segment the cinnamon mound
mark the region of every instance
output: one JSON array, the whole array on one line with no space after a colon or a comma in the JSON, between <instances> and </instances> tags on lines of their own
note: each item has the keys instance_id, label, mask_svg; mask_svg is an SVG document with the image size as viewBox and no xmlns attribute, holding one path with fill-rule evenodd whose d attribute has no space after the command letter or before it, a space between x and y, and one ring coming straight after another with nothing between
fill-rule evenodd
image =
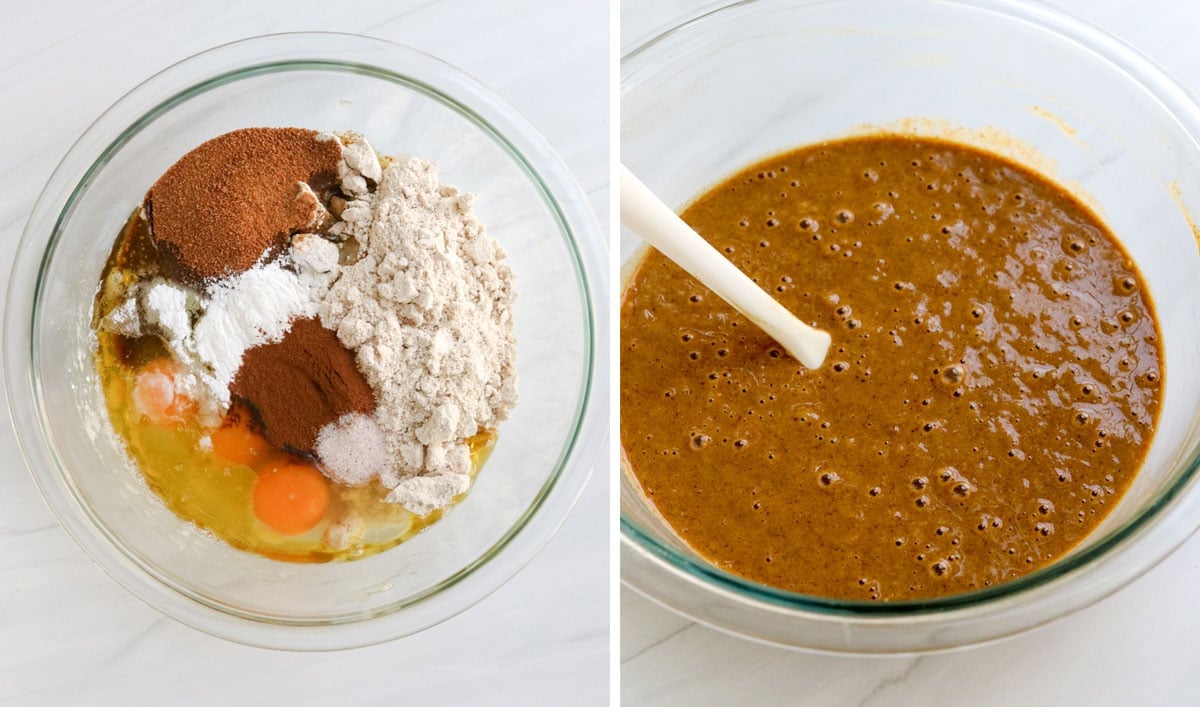
<instances>
[{"instance_id":1,"label":"cinnamon mound","mask_svg":"<svg viewBox=\"0 0 1200 707\"><path fill-rule=\"evenodd\" d=\"M323 327L317 318L297 319L280 342L255 347L245 352L242 364L231 387L232 396L251 407L261 425L264 436L276 446L305 455L313 455L318 434L322 427L353 411L370 416L375 408L374 393L356 365L353 354L342 346L334 332Z\"/></svg>"},{"instance_id":2,"label":"cinnamon mound","mask_svg":"<svg viewBox=\"0 0 1200 707\"><path fill-rule=\"evenodd\" d=\"M229 276L248 270L268 251L284 247L290 234L311 228L323 209L312 193L320 194L334 184L342 147L335 141L317 141L315 131L295 128L248 128L227 133L208 141L189 152L164 173L147 194L144 206L154 244L178 278L197 287L209 280ZM306 183L312 191L305 190L299 183Z\"/></svg>"}]
</instances>

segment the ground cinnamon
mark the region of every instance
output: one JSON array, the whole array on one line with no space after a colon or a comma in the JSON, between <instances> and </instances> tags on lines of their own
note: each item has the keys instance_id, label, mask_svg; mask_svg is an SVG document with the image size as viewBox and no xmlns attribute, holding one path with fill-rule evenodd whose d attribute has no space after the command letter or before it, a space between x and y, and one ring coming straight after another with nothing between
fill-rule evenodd
<instances>
[{"instance_id":1,"label":"ground cinnamon","mask_svg":"<svg viewBox=\"0 0 1200 707\"><path fill-rule=\"evenodd\" d=\"M175 163L148 192L144 204L153 241L178 278L197 287L209 280L248 271L266 252L284 247L290 234L309 228L320 207L312 193L320 194L333 185L342 148L336 140L316 140L316 131L294 128L248 128L227 133L198 146ZM305 192L299 183L308 184L312 192Z\"/></svg>"},{"instance_id":2,"label":"ground cinnamon","mask_svg":"<svg viewBox=\"0 0 1200 707\"><path fill-rule=\"evenodd\" d=\"M358 369L352 354L342 346L334 332L323 327L317 318L296 320L287 334L279 342L260 346L247 351L231 388L234 398L250 407L261 426L264 437L276 446L306 455L313 455L320 428L352 412L371 415L375 407L374 393Z\"/></svg>"}]
</instances>

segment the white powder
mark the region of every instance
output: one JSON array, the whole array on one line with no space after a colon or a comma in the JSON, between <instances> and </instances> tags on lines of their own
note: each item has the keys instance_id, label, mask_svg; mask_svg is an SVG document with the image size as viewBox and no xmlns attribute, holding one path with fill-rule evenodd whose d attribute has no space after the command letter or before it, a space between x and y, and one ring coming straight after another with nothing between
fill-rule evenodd
<instances>
[{"instance_id":1,"label":"white powder","mask_svg":"<svg viewBox=\"0 0 1200 707\"><path fill-rule=\"evenodd\" d=\"M312 291L296 274L285 269L279 261L255 267L210 287L210 300L192 335L191 346L197 357L211 371L213 389L222 406L228 406L230 399L229 387L241 365L244 352L252 348L281 340L290 328L292 319L315 316L317 307Z\"/></svg>"},{"instance_id":2,"label":"white powder","mask_svg":"<svg viewBox=\"0 0 1200 707\"><path fill-rule=\"evenodd\" d=\"M512 329L513 276L501 250L471 211L472 198L438 182L436 167L424 159L411 159L393 164L383 171L376 192L350 202L343 212L342 233L360 242L360 260L344 267L319 309L323 325L336 331L342 344L356 353L357 364L376 392L376 421L386 436L395 468L379 478L394 489L388 498L420 514L445 505L469 487L470 453L465 439L504 420L516 399L515 345Z\"/></svg>"},{"instance_id":3,"label":"white powder","mask_svg":"<svg viewBox=\"0 0 1200 707\"><path fill-rule=\"evenodd\" d=\"M357 413L349 413L334 423L326 425L319 433L316 444L316 452L328 476L337 481L353 486L361 486L387 473L393 466L385 435L373 418Z\"/></svg>"},{"instance_id":4,"label":"white powder","mask_svg":"<svg viewBox=\"0 0 1200 707\"><path fill-rule=\"evenodd\" d=\"M205 298L176 285L158 281L140 290L140 302L146 327L161 337L177 359L193 372L184 378L188 394L197 400L206 419L220 419L231 403L230 386L241 364L244 353L251 348L281 340L295 318L316 316L317 302L327 289L327 282L303 281L301 276L286 269L287 258L261 265L211 285ZM193 330L189 310L198 310L200 314Z\"/></svg>"},{"instance_id":5,"label":"white powder","mask_svg":"<svg viewBox=\"0 0 1200 707\"><path fill-rule=\"evenodd\" d=\"M191 332L191 323L188 308L188 292L174 286L161 279L156 279L143 289L142 294L146 324L157 329L178 359L184 352L183 343Z\"/></svg>"},{"instance_id":6,"label":"white powder","mask_svg":"<svg viewBox=\"0 0 1200 707\"><path fill-rule=\"evenodd\" d=\"M127 299L110 311L100 322L100 327L104 329L126 337L136 338L142 335L142 329L137 297L127 295Z\"/></svg>"}]
</instances>

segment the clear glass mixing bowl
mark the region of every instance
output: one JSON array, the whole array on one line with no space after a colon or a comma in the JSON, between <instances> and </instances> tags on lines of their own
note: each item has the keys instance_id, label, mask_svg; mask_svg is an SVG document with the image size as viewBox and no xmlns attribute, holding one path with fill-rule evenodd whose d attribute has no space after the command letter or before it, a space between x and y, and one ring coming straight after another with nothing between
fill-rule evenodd
<instances>
[{"instance_id":1,"label":"clear glass mixing bowl","mask_svg":"<svg viewBox=\"0 0 1200 707\"><path fill-rule=\"evenodd\" d=\"M496 589L532 558L564 520L606 444L607 421L606 368L605 322L608 292L603 241L583 193L549 145L512 107L476 81L431 56L379 40L350 35L294 34L255 38L216 48L176 64L139 85L101 116L68 152L37 202L16 256L5 319L5 372L12 420L32 474L59 521L96 563L134 594L179 621L238 642L290 649L326 649L369 644L413 633L458 613ZM467 499L426 531L390 551L352 563L289 564L236 550L175 517L148 489L110 429L94 374L89 319L99 274L121 225L159 175L187 150L223 132L249 126L293 126L362 133L384 154L417 154L438 162L444 182L479 195L476 211L506 251L517 278L516 329L521 400L510 419L502 424L496 448Z\"/></svg>"},{"instance_id":2,"label":"clear glass mixing bowl","mask_svg":"<svg viewBox=\"0 0 1200 707\"><path fill-rule=\"evenodd\" d=\"M1194 304L1200 297L1200 255L1192 212L1200 202L1200 111L1192 97L1137 51L1105 33L1044 5L1010 0L752 0L696 15L648 39L621 60L621 159L669 204L680 207L731 172L784 149L885 126L897 131L954 138L983 146L1035 167L1089 200L1136 259L1156 303L1166 346L1164 407L1151 451L1133 486L1101 526L1070 554L1041 571L983 591L925 601L874 603L831 600L777 590L722 572L696 555L656 516L626 472L621 481L621 560L623 581L642 594L703 623L765 642L825 651L887 653L935 650L992 640L1045 623L1098 601L1148 570L1188 538L1200 523L1200 492L1196 489L1200 424L1200 317ZM622 256L627 265L636 257L637 239L622 235Z\"/></svg>"}]
</instances>

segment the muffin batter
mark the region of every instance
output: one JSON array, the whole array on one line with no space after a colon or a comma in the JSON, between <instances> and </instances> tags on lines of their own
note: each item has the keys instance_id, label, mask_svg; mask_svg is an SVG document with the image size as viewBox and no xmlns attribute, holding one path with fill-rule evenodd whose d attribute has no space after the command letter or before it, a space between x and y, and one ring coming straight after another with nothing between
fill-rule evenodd
<instances>
[{"instance_id":1,"label":"muffin batter","mask_svg":"<svg viewBox=\"0 0 1200 707\"><path fill-rule=\"evenodd\" d=\"M882 135L825 143L772 158L733 176L691 204L682 217L791 311L834 335L834 343L822 370L806 370L759 329L657 252L651 251L628 282L621 309L621 437L628 469L664 518L691 547L722 569L787 590L844 599L899 600L965 592L1019 577L1060 557L1095 528L1127 489L1150 445L1162 395L1161 349L1153 309L1134 264L1095 214L1063 189L1011 162L966 146L934 140Z\"/></svg>"}]
</instances>

